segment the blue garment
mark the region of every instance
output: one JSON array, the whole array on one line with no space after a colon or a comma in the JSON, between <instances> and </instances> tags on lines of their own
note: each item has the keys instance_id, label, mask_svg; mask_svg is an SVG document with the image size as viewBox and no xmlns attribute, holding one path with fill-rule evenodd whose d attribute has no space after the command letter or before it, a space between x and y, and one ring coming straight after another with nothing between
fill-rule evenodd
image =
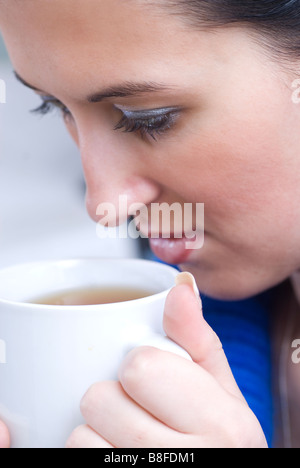
<instances>
[{"instance_id":1,"label":"blue garment","mask_svg":"<svg viewBox=\"0 0 300 468\"><path fill-rule=\"evenodd\" d=\"M273 413L271 347L270 331L271 321L271 312L275 288L247 300L230 302L215 300L200 293L203 304L203 311L205 319L217 334L221 341L230 366L237 383L248 404L260 422L269 446L272 447L273 433ZM161 262L155 256L154 260Z\"/></svg>"},{"instance_id":2,"label":"blue garment","mask_svg":"<svg viewBox=\"0 0 300 468\"><path fill-rule=\"evenodd\" d=\"M226 355L236 381L247 402L259 421L266 437L269 447L272 447L273 433L273 408L272 385L271 349L270 330L270 312L273 297L272 290L247 300L232 302L225 302L212 299L202 294L204 317L220 338Z\"/></svg>"}]
</instances>

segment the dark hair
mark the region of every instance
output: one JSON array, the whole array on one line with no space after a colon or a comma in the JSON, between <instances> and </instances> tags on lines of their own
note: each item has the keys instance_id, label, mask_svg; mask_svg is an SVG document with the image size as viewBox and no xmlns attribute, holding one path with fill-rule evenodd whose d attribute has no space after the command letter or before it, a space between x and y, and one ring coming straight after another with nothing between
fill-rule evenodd
<instances>
[{"instance_id":1,"label":"dark hair","mask_svg":"<svg viewBox=\"0 0 300 468\"><path fill-rule=\"evenodd\" d=\"M246 26L259 34L264 40L264 44L273 51L296 58L300 59L300 0L168 0L163 2L168 7L169 13L179 14L192 25L196 27L212 27L240 25Z\"/></svg>"}]
</instances>

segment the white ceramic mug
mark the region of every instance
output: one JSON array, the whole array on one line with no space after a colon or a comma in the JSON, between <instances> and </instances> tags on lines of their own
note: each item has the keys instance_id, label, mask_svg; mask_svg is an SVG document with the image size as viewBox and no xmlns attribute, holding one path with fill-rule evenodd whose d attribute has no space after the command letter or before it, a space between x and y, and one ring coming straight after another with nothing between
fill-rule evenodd
<instances>
[{"instance_id":1,"label":"white ceramic mug","mask_svg":"<svg viewBox=\"0 0 300 468\"><path fill-rule=\"evenodd\" d=\"M33 263L14 266L0 271L0 419L7 424L11 434L13 448L63 448L72 430L83 422L79 407L81 398L90 386L97 381L117 379L119 365L129 350L138 345L151 345L189 357L181 348L163 335L162 322L165 299L178 273L176 269L160 263L134 259L79 259ZM26 301L66 289L96 287L130 287L146 289L154 293L150 297L119 303L83 306L58 306L30 304Z\"/></svg>"}]
</instances>

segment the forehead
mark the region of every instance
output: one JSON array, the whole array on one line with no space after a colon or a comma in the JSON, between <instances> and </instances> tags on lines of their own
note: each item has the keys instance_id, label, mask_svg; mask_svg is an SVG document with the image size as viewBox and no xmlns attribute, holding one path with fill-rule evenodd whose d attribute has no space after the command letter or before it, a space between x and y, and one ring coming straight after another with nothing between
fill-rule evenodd
<instances>
[{"instance_id":1,"label":"forehead","mask_svg":"<svg viewBox=\"0 0 300 468\"><path fill-rule=\"evenodd\" d=\"M68 97L81 100L94 89L101 87L105 88L121 81L138 81L166 83L193 88L196 83L205 82L210 83L216 74L224 73L235 62L247 61L249 40L244 31L230 31L226 29L212 32L191 30L177 16L169 14L166 9L159 8L160 1L134 0L0 0L0 28L3 33L14 67L20 76L31 85L63 100Z\"/></svg>"},{"instance_id":2,"label":"forehead","mask_svg":"<svg viewBox=\"0 0 300 468\"><path fill-rule=\"evenodd\" d=\"M184 43L176 39L180 33L180 27L175 20L169 20L170 26L166 28L167 16L158 22L158 11L149 8L144 1L125 0L0 0L0 26L16 69L27 80L32 82L32 66L38 75L47 81L45 76L49 71L49 77L55 74L58 79L65 80L71 71L78 80L92 80L95 71L101 72L103 81L108 80L110 85L112 80L120 81L120 74L125 70L132 75L152 65L152 72L155 72L155 65L161 69L163 62L160 55L177 49L176 43L182 47Z\"/></svg>"}]
</instances>

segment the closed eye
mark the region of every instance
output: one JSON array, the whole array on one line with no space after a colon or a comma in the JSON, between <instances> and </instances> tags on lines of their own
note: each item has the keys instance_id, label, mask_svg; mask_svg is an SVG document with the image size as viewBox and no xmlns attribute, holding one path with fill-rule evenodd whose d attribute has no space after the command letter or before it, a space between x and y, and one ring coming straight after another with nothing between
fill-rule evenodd
<instances>
[{"instance_id":1,"label":"closed eye","mask_svg":"<svg viewBox=\"0 0 300 468\"><path fill-rule=\"evenodd\" d=\"M139 133L142 137L149 136L156 141L158 137L164 134L172 128L179 116L180 110L179 108L169 108L155 109L143 111L130 111L119 108L123 115L121 119L115 127L114 130L122 130L126 133Z\"/></svg>"},{"instance_id":2,"label":"closed eye","mask_svg":"<svg viewBox=\"0 0 300 468\"><path fill-rule=\"evenodd\" d=\"M65 117L70 117L71 113L67 107L60 101L52 97L48 96L41 96L42 102L42 104L36 108L31 111L32 112L38 114L45 115L56 109L60 110L62 113L64 118Z\"/></svg>"},{"instance_id":3,"label":"closed eye","mask_svg":"<svg viewBox=\"0 0 300 468\"><path fill-rule=\"evenodd\" d=\"M148 136L156 142L158 137L164 134L172 128L177 120L182 109L177 107L153 109L138 111L124 110L115 105L115 108L121 111L123 115L119 122L115 125L114 130L123 130L124 133L136 133L140 134L142 138ZM72 117L70 110L60 101L54 97L41 95L42 104L30 112L42 115L46 115L54 110L58 110L61 111L63 118L66 119Z\"/></svg>"}]
</instances>

